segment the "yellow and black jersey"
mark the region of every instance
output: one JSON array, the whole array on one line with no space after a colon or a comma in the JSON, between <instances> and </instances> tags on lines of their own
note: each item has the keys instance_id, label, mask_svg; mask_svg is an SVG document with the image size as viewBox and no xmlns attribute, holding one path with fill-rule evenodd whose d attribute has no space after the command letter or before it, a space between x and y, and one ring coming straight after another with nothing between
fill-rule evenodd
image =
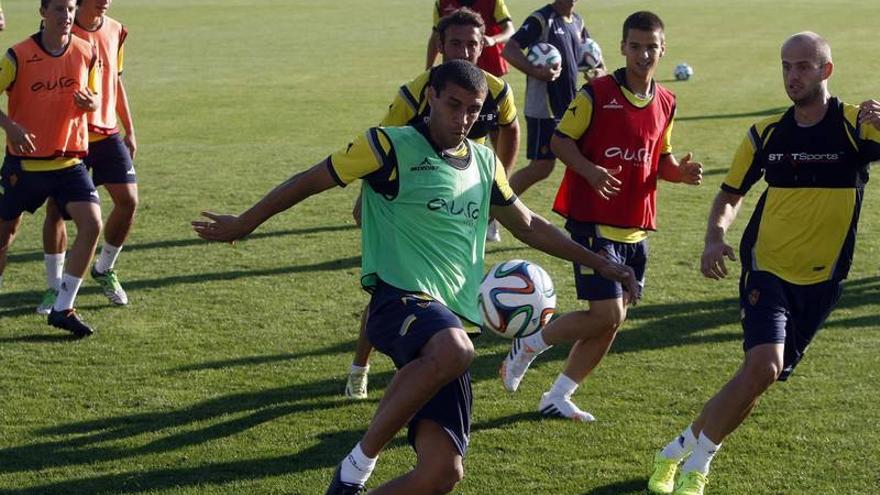
<instances>
[{"instance_id":1,"label":"yellow and black jersey","mask_svg":"<svg viewBox=\"0 0 880 495\"><path fill-rule=\"evenodd\" d=\"M729 193L744 195L762 176L767 184L767 188L760 199L743 236L740 248L744 270L770 272L792 284L805 285L846 278L852 261L859 213L870 162L880 159L880 132L875 127L858 125L858 107L842 103L836 98L830 98L826 115L819 123L808 127L800 126L795 120L793 107L783 114L766 119L752 126L736 153L732 166L721 187Z\"/></svg>"},{"instance_id":2,"label":"yellow and black jersey","mask_svg":"<svg viewBox=\"0 0 880 495\"><path fill-rule=\"evenodd\" d=\"M469 133L468 137L482 144L489 133L499 126L506 126L511 124L516 120L517 112L512 91L505 81L489 73L484 71L488 86L489 94L484 103L477 121ZM426 122L430 114L430 109L426 92L434 69L430 69L400 88L398 93L379 125L388 127L402 126L419 122Z\"/></svg>"},{"instance_id":3,"label":"yellow and black jersey","mask_svg":"<svg viewBox=\"0 0 880 495\"><path fill-rule=\"evenodd\" d=\"M475 2L467 2L463 1L457 2L443 2L441 7L441 0L436 0L433 12L433 28L436 30L441 18L449 14L462 7L468 7L480 14L486 24L499 24L512 21L511 15L507 6L503 0L496 0L491 9L491 17L487 17L488 9L481 9L479 5Z\"/></svg>"},{"instance_id":4,"label":"yellow and black jersey","mask_svg":"<svg viewBox=\"0 0 880 495\"><path fill-rule=\"evenodd\" d=\"M398 165L395 151L390 140L379 126L366 131L345 147L330 155L327 159L329 170L339 185L344 187L358 178L363 179L377 192L391 198L396 197L398 190ZM456 168L465 168L470 162L470 144L467 139L455 150L442 150L431 141L427 128L424 124L413 125L446 161ZM491 204L501 206L513 204L516 198L509 184L502 164L496 157L495 178L492 189Z\"/></svg>"}]
</instances>

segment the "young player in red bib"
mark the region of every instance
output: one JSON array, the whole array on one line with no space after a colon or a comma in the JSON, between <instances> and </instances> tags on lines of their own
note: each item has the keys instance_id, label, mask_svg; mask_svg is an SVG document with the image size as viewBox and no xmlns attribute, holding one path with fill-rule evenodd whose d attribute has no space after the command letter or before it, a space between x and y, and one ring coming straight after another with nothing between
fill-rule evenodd
<instances>
[{"instance_id":1,"label":"young player in red bib","mask_svg":"<svg viewBox=\"0 0 880 495\"><path fill-rule=\"evenodd\" d=\"M621 51L626 58L626 67L592 81L583 87L570 105L551 142L553 151L568 166L554 202L554 211L566 218L566 228L574 240L592 251L629 266L635 271L640 287L644 286L648 232L656 229L656 189L658 180L696 185L701 182L702 165L692 161L689 153L680 163L672 154L670 138L675 108L675 96L653 80L654 73L665 50L664 27L659 17L649 12L635 12L623 24ZM628 304L637 295L628 293L619 283L606 279L589 268L574 264L574 275L578 298L589 301L589 310L568 313L554 320L539 332L514 342L500 370L504 388L515 392L532 360L552 345L573 343L564 371L540 401L539 410L543 415L563 417L580 421L593 421L593 416L577 407L571 400L572 394L606 354L626 316Z\"/></svg>"}]
</instances>

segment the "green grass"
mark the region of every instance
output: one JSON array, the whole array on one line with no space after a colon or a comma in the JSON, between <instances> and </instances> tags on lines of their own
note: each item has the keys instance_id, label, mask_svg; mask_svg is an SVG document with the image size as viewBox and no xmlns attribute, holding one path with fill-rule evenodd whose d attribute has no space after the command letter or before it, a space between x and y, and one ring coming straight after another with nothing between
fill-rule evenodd
<instances>
[{"instance_id":1,"label":"green grass","mask_svg":"<svg viewBox=\"0 0 880 495\"><path fill-rule=\"evenodd\" d=\"M133 0L116 2L111 13L129 26L126 73L141 148L137 162L142 204L136 227L117 267L133 301L124 309L110 307L93 282L87 282L79 300L80 309L99 334L84 341L70 341L32 312L44 285L39 229L43 216L27 217L9 261L0 309L0 493L130 494L322 493L335 464L361 436L393 371L390 359L374 358L369 402L352 403L340 398L365 295L359 288L359 234L349 216L357 187L328 193L268 222L249 240L233 247L201 243L187 227L202 209L239 212L279 181L319 160L379 119L400 84L420 73L430 21L430 2L405 0L315 2L280 0ZM678 152L693 150L707 168L706 185L697 189L663 184L660 195L660 231L654 235L644 304L633 310L610 355L575 397L600 420L590 425L541 420L535 411L538 399L560 370L567 349L554 349L538 361L515 396L503 392L495 374L507 343L487 334L476 343L474 433L460 494L641 494L651 453L684 427L739 364L742 357L735 280L708 281L697 273L706 213L736 146L753 120L788 104L781 86L777 47L788 34L808 28L828 36L834 50L833 92L851 103L878 96L875 76L880 66L873 44L880 4L850 1L706 2L672 0L653 5L667 22L668 53L658 77L669 80L675 63L687 60L697 71L692 82L668 84L680 97L674 145ZM729 439L715 461L709 492L715 494L868 494L880 487L880 440L876 357L880 348L876 185L869 184L855 265L839 307L791 381L773 389L745 425ZM579 2L579 7L612 66L622 62L616 51L621 21L644 2ZM508 235L487 253L488 264L520 256L540 263L556 280L561 310L577 309L568 264L521 246ZM36 28L36 2L4 1L8 27L0 39L8 46ZM371 486L409 470L415 458L401 435L382 456ZM523 198L533 209L547 216L562 170ZM511 1L517 25L538 4ZM729 239L736 242L757 194L756 189ZM524 84L521 74L508 77L521 104Z\"/></svg>"}]
</instances>

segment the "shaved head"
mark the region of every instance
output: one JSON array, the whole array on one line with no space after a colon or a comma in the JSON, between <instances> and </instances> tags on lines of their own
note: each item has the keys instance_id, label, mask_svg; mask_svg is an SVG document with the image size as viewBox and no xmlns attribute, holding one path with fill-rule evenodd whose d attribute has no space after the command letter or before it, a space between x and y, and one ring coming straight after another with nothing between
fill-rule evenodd
<instances>
[{"instance_id":1,"label":"shaved head","mask_svg":"<svg viewBox=\"0 0 880 495\"><path fill-rule=\"evenodd\" d=\"M784 42L781 49L783 59L794 59L809 60L814 62L818 65L823 65L832 61L830 45L823 37L814 32L806 31L792 35Z\"/></svg>"}]
</instances>

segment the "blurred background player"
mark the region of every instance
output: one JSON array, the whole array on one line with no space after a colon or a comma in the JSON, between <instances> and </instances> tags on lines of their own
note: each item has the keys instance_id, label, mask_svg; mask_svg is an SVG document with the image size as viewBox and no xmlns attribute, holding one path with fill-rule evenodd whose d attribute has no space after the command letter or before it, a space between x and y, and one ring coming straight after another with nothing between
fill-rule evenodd
<instances>
[{"instance_id":1,"label":"blurred background player","mask_svg":"<svg viewBox=\"0 0 880 495\"><path fill-rule=\"evenodd\" d=\"M633 270L587 251L519 201L508 186L501 162L490 149L465 138L477 119L488 92L484 72L464 60L453 60L435 68L427 94L432 110L429 121L408 126L371 128L348 146L277 187L254 206L238 216L204 213L212 222L192 222L197 234L208 240L229 242L246 236L267 219L320 192L363 178L362 285L372 293L367 328L371 343L394 360L397 370L364 436L337 468L326 494L361 494L383 448L408 423L408 438L419 458L413 470L376 488L372 493L438 494L451 492L463 475L463 460L469 445L472 399L469 366L475 352L461 321L479 325L481 318L477 303L477 289L482 278L486 228L490 212L521 241L548 254L591 266L635 290ZM465 212L442 206L451 203L473 205Z\"/></svg>"},{"instance_id":2,"label":"blurred background player","mask_svg":"<svg viewBox=\"0 0 880 495\"><path fill-rule=\"evenodd\" d=\"M516 160L520 137L517 113L512 90L506 82L484 71L489 93L481 109L479 117L468 134L468 138L484 145L489 132L497 130L497 138L494 142L494 149L505 169L506 174L510 173ZM438 47L444 61L464 60L474 64L479 57L483 46L483 22L479 14L467 8L461 8L445 16L437 25ZM427 96L427 89L434 70L430 69L401 87L380 125L384 127L408 125L427 122L431 110ZM345 395L352 398L362 399L367 397L369 358L372 348L364 333L364 324L362 320L360 334L355 355L346 383ZM496 221L490 221L487 231L487 241L501 240ZM360 198L354 212L356 221L360 222Z\"/></svg>"},{"instance_id":3,"label":"blurred background player","mask_svg":"<svg viewBox=\"0 0 880 495\"><path fill-rule=\"evenodd\" d=\"M870 161L880 160L880 115L874 102L866 102L862 111L857 106L845 104L828 92L828 80L834 72L830 46L820 35L806 31L789 37L781 47L782 73L785 90L793 105L784 113L753 124L738 149L730 169L714 201L709 216L700 270L708 279L726 278L725 256L735 262L734 250L723 239L736 217L745 195L762 176L767 183L741 239L740 250L742 269L739 288L745 357L735 375L707 402L696 420L657 454L648 487L654 494L703 495L711 461L724 440L748 417L760 397L777 381L786 381L838 301L853 258L858 219ZM677 481L675 473L686 456Z\"/></svg>"},{"instance_id":4,"label":"blurred background player","mask_svg":"<svg viewBox=\"0 0 880 495\"><path fill-rule=\"evenodd\" d=\"M2 9L2 4L0 4L0 31L6 30L5 29L6 25L5 20L5 16Z\"/></svg>"},{"instance_id":5,"label":"blurred background player","mask_svg":"<svg viewBox=\"0 0 880 495\"><path fill-rule=\"evenodd\" d=\"M501 54L505 44L514 33L514 28L508 8L503 0L436 0L434 9L433 29L427 45L427 58L426 69L430 69L436 62L437 56L442 50L438 28L440 20L462 7L469 8L481 16L485 25L485 30L483 36L482 51L477 60L477 66L487 72L497 77L503 77L508 71L508 66Z\"/></svg>"},{"instance_id":6,"label":"blurred background player","mask_svg":"<svg viewBox=\"0 0 880 495\"><path fill-rule=\"evenodd\" d=\"M554 211L566 218L565 226L575 241L596 253L631 267L635 272L639 285L643 286L648 253L648 232L656 229L656 189L658 180L696 185L702 181L702 165L690 161L690 152L680 162L672 155L671 134L676 103L674 95L654 80L654 74L665 51L664 27L660 18L651 12L635 12L624 21L620 49L626 60L625 67L590 82L581 89L556 130L551 143L552 149L567 167L553 206ZM588 268L574 264L574 277L578 299L590 301L588 310L571 312L553 320L539 332L515 342L501 369L502 382L507 390L515 392L531 361L550 346L565 343L573 343L564 371L540 400L539 409L544 416L558 416L581 421L593 421L593 415L579 409L570 399L579 384L591 373L608 351L626 317L628 303L637 295L625 293L625 288Z\"/></svg>"},{"instance_id":7,"label":"blurred background player","mask_svg":"<svg viewBox=\"0 0 880 495\"><path fill-rule=\"evenodd\" d=\"M104 294L114 305L128 304L128 297L118 280L114 265L132 226L138 202L138 191L135 171L132 161L136 154L137 147L132 118L122 77L124 44L128 33L122 24L106 15L113 0L82 0L72 30L73 35L86 40L96 48L98 57L97 89L100 102L98 110L89 114L89 152L84 161L87 168L91 170L94 184L104 186L112 199L113 207L104 226L104 243L90 274L100 285ZM44 253L47 282L47 289L37 309L38 313L48 314L58 293L67 242L67 235L65 225L54 203L49 201L43 231ZM125 131L125 138L121 137L117 125L117 114Z\"/></svg>"},{"instance_id":8,"label":"blurred background player","mask_svg":"<svg viewBox=\"0 0 880 495\"><path fill-rule=\"evenodd\" d=\"M510 183L516 194L520 195L533 185L549 176L553 169L556 157L550 148L550 140L557 125L577 92L578 80L578 68L582 42L590 36L581 16L573 11L577 0L556 0L531 14L515 34L509 40L502 53L511 65L527 75L526 88L526 100L524 109L527 125L527 157L531 162L511 176ZM523 52L538 42L545 42L559 50L562 60L560 65L538 67L531 64Z\"/></svg>"},{"instance_id":9,"label":"blurred background player","mask_svg":"<svg viewBox=\"0 0 880 495\"><path fill-rule=\"evenodd\" d=\"M39 5L44 29L10 48L0 63L0 85L8 94L8 116L0 111L0 125L7 135L7 152L0 174L0 281L5 267L8 249L14 239L23 211L33 212L51 197L64 217L73 220L77 228L77 236L59 286L59 293L48 313L48 323L81 337L92 334L93 330L81 320L73 308L75 298L94 252L101 227L101 216L98 194L81 159L88 153L88 113L98 109L98 96L93 93L95 82L96 54L91 44L71 34L77 4L75 0L42 0Z\"/></svg>"}]
</instances>

